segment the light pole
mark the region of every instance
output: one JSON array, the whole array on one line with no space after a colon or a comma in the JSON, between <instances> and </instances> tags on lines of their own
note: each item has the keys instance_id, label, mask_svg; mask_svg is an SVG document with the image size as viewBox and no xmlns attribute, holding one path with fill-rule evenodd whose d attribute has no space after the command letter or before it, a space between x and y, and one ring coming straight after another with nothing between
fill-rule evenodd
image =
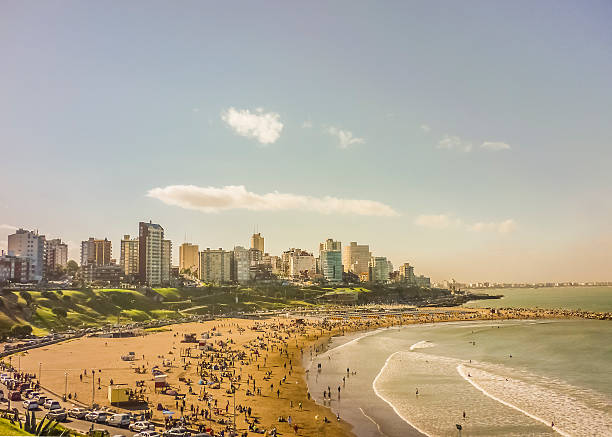
<instances>
[{"instance_id":1,"label":"light pole","mask_svg":"<svg viewBox=\"0 0 612 437\"><path fill-rule=\"evenodd\" d=\"M64 402L66 401L67 397L67 372L65 372L65 385L64 398Z\"/></svg>"},{"instance_id":2,"label":"light pole","mask_svg":"<svg viewBox=\"0 0 612 437\"><path fill-rule=\"evenodd\" d=\"M95 390L95 371L96 370L92 369L92 410L94 406Z\"/></svg>"},{"instance_id":3,"label":"light pole","mask_svg":"<svg viewBox=\"0 0 612 437\"><path fill-rule=\"evenodd\" d=\"M42 386L41 383L41 377L42 363L39 362L39 366L38 381L39 385Z\"/></svg>"}]
</instances>

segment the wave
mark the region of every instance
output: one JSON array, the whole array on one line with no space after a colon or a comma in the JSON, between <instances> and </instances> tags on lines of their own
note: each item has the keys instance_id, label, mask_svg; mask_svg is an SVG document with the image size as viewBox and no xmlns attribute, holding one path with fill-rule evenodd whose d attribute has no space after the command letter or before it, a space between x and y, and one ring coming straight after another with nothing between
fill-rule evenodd
<instances>
[{"instance_id":1,"label":"wave","mask_svg":"<svg viewBox=\"0 0 612 437\"><path fill-rule=\"evenodd\" d=\"M425 340L421 341L420 341L410 346L409 350L412 351L416 349L420 349L432 347L436 346L435 343Z\"/></svg>"},{"instance_id":2,"label":"wave","mask_svg":"<svg viewBox=\"0 0 612 437\"><path fill-rule=\"evenodd\" d=\"M378 379L379 379L389 364L392 358L396 355L402 353L402 351L398 351L390 355L385 362L385 363L373 381L372 388L375 394L382 400L389 405L400 418L410 426L422 434L426 436L430 437L430 435L413 423L399 411L397 407L389 400L382 395L376 387Z\"/></svg>"},{"instance_id":3,"label":"wave","mask_svg":"<svg viewBox=\"0 0 612 437\"><path fill-rule=\"evenodd\" d=\"M539 417L514 405L499 398L488 392L476 383L475 384L474 380L465 372L463 364L459 364L457 367L457 371L462 377L465 380L473 386L480 391L486 396L500 403L516 410L548 426L550 422ZM571 435L557 428L556 432L566 437L571 437Z\"/></svg>"},{"instance_id":4,"label":"wave","mask_svg":"<svg viewBox=\"0 0 612 437\"><path fill-rule=\"evenodd\" d=\"M516 372L520 377L512 377L513 370L499 365L487 365L483 363L476 363L471 367L460 363L456 368L461 377L486 396L535 420L549 426L554 421L554 431L564 436L585 435L599 435L603 432L607 435L612 434L612 419L605 411L610 403L608 398L592 391L575 387L555 379L537 376L525 371ZM469 376L465 368L469 367Z\"/></svg>"}]
</instances>

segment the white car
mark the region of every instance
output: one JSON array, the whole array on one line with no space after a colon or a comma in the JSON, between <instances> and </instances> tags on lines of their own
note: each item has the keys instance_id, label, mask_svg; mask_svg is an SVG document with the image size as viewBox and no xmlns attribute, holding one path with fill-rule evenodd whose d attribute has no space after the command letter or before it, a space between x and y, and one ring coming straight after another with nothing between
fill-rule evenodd
<instances>
[{"instance_id":1,"label":"white car","mask_svg":"<svg viewBox=\"0 0 612 437\"><path fill-rule=\"evenodd\" d=\"M153 430L144 430L139 433L135 434L134 437L161 437L161 435L157 432Z\"/></svg>"},{"instance_id":2,"label":"white car","mask_svg":"<svg viewBox=\"0 0 612 437\"><path fill-rule=\"evenodd\" d=\"M125 413L121 414L114 414L110 417L108 418L107 423L108 425L122 427L126 427L130 426L131 418L129 414L123 414Z\"/></svg>"},{"instance_id":3,"label":"white car","mask_svg":"<svg viewBox=\"0 0 612 437\"><path fill-rule=\"evenodd\" d=\"M23 403L23 407L27 410L37 410L39 407L37 402L32 400L25 400Z\"/></svg>"},{"instance_id":4,"label":"white car","mask_svg":"<svg viewBox=\"0 0 612 437\"><path fill-rule=\"evenodd\" d=\"M154 425L147 421L139 421L129 425L129 429L132 431L139 432L147 430L153 430L155 429Z\"/></svg>"}]
</instances>

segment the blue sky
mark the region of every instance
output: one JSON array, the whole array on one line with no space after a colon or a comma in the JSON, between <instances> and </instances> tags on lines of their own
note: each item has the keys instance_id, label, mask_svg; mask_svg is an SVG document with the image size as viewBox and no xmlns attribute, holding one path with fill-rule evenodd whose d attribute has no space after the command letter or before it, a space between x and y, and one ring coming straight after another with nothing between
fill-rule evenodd
<instances>
[{"instance_id":1,"label":"blue sky","mask_svg":"<svg viewBox=\"0 0 612 437\"><path fill-rule=\"evenodd\" d=\"M612 5L609 1L469 2L217 2L22 2L6 1L0 7L0 50L4 56L0 75L0 142L4 188L0 193L0 249L11 226L24 226L71 242L71 255L78 256L77 242L90 236L112 238L117 259L120 236L137 233L137 221L150 219L163 225L176 247L186 238L205 247L245 246L255 224L266 238L266 248L273 254L294 246L314 250L326 237L369 244L376 255L388 256L396 265L406 260L434 279L527 281L548 280L611 280L612 252L612 121ZM213 187L216 192L183 187L160 199L146 193L170 186ZM244 186L245 198L226 186ZM227 207L210 211L213 199ZM288 196L263 196L277 191ZM326 195L343 201L325 201Z\"/></svg>"}]
</instances>

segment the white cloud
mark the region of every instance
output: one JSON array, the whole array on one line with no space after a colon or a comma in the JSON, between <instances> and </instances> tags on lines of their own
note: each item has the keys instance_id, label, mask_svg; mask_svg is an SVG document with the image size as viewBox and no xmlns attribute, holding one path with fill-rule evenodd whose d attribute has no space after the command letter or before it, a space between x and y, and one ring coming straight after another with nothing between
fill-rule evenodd
<instances>
[{"instance_id":1,"label":"white cloud","mask_svg":"<svg viewBox=\"0 0 612 437\"><path fill-rule=\"evenodd\" d=\"M286 193L274 192L259 194L247 191L244 186L202 187L190 185L175 185L159 188L150 189L146 196L158 199L167 204L208 213L212 213L236 209L244 209L254 211L272 211L295 210L315 212L325 214L352 214L370 216L395 216L400 215L389 206L378 201L366 200L343 199L329 196L317 197Z\"/></svg>"},{"instance_id":2,"label":"white cloud","mask_svg":"<svg viewBox=\"0 0 612 437\"><path fill-rule=\"evenodd\" d=\"M461 225L461 220L450 215L444 214L439 214L437 215L419 215L416 219L414 223L420 226L437 229L444 229L450 227L456 227Z\"/></svg>"},{"instance_id":3,"label":"white cloud","mask_svg":"<svg viewBox=\"0 0 612 437\"><path fill-rule=\"evenodd\" d=\"M327 132L333 136L337 137L339 141L339 147L345 149L354 144L361 144L365 143L365 139L356 137L354 137L352 132L347 130L343 130L333 126L332 126L327 129Z\"/></svg>"},{"instance_id":4,"label":"white cloud","mask_svg":"<svg viewBox=\"0 0 612 437\"><path fill-rule=\"evenodd\" d=\"M508 150L511 149L510 145L506 143L502 142L490 142L486 141L482 143L480 147L486 149L494 151Z\"/></svg>"},{"instance_id":5,"label":"white cloud","mask_svg":"<svg viewBox=\"0 0 612 437\"><path fill-rule=\"evenodd\" d=\"M0 229L15 230L19 229L15 226L7 224L0 224Z\"/></svg>"},{"instance_id":6,"label":"white cloud","mask_svg":"<svg viewBox=\"0 0 612 437\"><path fill-rule=\"evenodd\" d=\"M431 131L431 127L430 126L426 124L423 124L420 126L423 131L427 133L429 133Z\"/></svg>"},{"instance_id":7,"label":"white cloud","mask_svg":"<svg viewBox=\"0 0 612 437\"><path fill-rule=\"evenodd\" d=\"M313 125L312 121L308 120L307 120L303 122L302 127L305 128L312 128L313 126Z\"/></svg>"},{"instance_id":8,"label":"white cloud","mask_svg":"<svg viewBox=\"0 0 612 437\"><path fill-rule=\"evenodd\" d=\"M431 215L419 215L415 220L415 224L420 226L434 229L459 228L465 229L476 232L497 232L503 234L513 232L517 227L516 223L513 219L509 219L499 222L479 222L464 225L461 219L453 216L452 214L435 214Z\"/></svg>"},{"instance_id":9,"label":"white cloud","mask_svg":"<svg viewBox=\"0 0 612 437\"><path fill-rule=\"evenodd\" d=\"M262 144L271 144L277 141L283 128L283 124L280 120L280 114L273 112L264 113L262 108L257 108L254 113L247 109L239 110L232 107L221 113L221 119L231 127L239 135L249 138L254 138Z\"/></svg>"},{"instance_id":10,"label":"white cloud","mask_svg":"<svg viewBox=\"0 0 612 437\"><path fill-rule=\"evenodd\" d=\"M446 135L438 142L438 148L446 149L450 150L454 149L459 150L465 152L470 152L472 149L472 143L463 140L457 136L452 136Z\"/></svg>"},{"instance_id":11,"label":"white cloud","mask_svg":"<svg viewBox=\"0 0 612 437\"><path fill-rule=\"evenodd\" d=\"M516 223L513 219L509 219L499 222L479 222L475 223L468 228L469 230L477 232L486 231L492 231L502 233L509 233L515 231L517 226Z\"/></svg>"},{"instance_id":12,"label":"white cloud","mask_svg":"<svg viewBox=\"0 0 612 437\"><path fill-rule=\"evenodd\" d=\"M193 109L192 107L192 112L196 113L200 111L200 109L196 107L194 107Z\"/></svg>"}]
</instances>

